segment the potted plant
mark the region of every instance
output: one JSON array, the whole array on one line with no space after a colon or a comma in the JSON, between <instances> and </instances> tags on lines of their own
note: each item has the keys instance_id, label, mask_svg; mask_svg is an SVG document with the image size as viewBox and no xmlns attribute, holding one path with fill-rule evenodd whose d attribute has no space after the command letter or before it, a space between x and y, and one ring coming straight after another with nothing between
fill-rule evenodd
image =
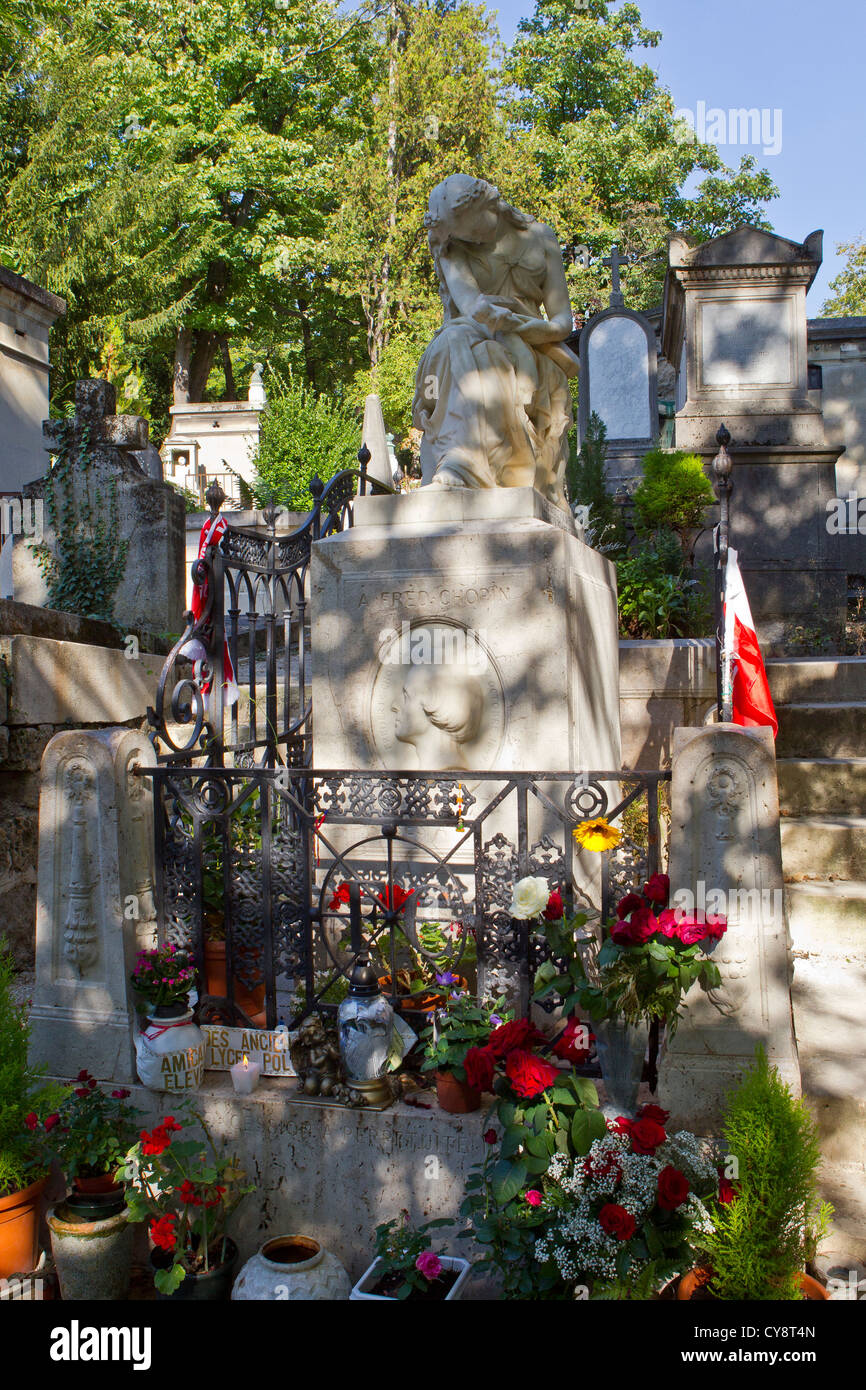
<instances>
[{"instance_id":1,"label":"potted plant","mask_svg":"<svg viewBox=\"0 0 866 1390\"><path fill-rule=\"evenodd\" d=\"M155 1285L158 1298L192 1301L228 1300L238 1255L237 1247L225 1230L228 1219L246 1194L253 1190L235 1157L218 1150L201 1115L194 1116L205 1137L181 1137L184 1127L169 1114L149 1132L142 1132L139 1143L131 1149L120 1172L127 1186L127 1202L131 1221L147 1220Z\"/></svg>"},{"instance_id":2,"label":"potted plant","mask_svg":"<svg viewBox=\"0 0 866 1390\"><path fill-rule=\"evenodd\" d=\"M42 1119L53 1113L65 1096L64 1088L44 1083L41 1072L28 1063L29 1028L26 1008L15 1003L12 992L14 966L10 951L4 944L0 949L0 1278L32 1270L36 1261L39 1205L49 1170L42 1143Z\"/></svg>"},{"instance_id":3,"label":"potted plant","mask_svg":"<svg viewBox=\"0 0 866 1390\"><path fill-rule=\"evenodd\" d=\"M146 1002L147 1024L136 1037L137 1071L142 1082L152 1089L184 1091L197 1089L203 1080L205 1051L204 1035L194 1022L188 994L195 982L195 970L184 953L169 942L155 949L139 951L131 979L133 987Z\"/></svg>"},{"instance_id":4,"label":"potted plant","mask_svg":"<svg viewBox=\"0 0 866 1390\"><path fill-rule=\"evenodd\" d=\"M825 1231L833 1208L817 1199L817 1171L821 1159L817 1129L804 1101L795 1098L774 1067L770 1067L763 1047L757 1047L755 1066L730 1095L722 1127L723 1147L732 1176L724 1179L714 1217L714 1229L702 1240L700 1265L682 1280L677 1297L687 1300L703 1287L709 1296L724 1300L790 1300L827 1298L825 1289L805 1273L810 1248Z\"/></svg>"},{"instance_id":5,"label":"potted plant","mask_svg":"<svg viewBox=\"0 0 866 1390\"><path fill-rule=\"evenodd\" d=\"M223 840L215 822L207 821L203 829L202 846L203 869L202 873L204 934L203 958L206 994L218 998L228 998L226 954L226 936L224 902ZM254 1027L264 1026L266 1019L264 982L251 986L246 985L241 974L247 967L256 968L261 958L261 951L241 948L235 952L233 981L235 1005L247 1016ZM250 851L261 853L261 838L257 799L249 798L230 821L234 841Z\"/></svg>"},{"instance_id":6,"label":"potted plant","mask_svg":"<svg viewBox=\"0 0 866 1390\"><path fill-rule=\"evenodd\" d=\"M450 1113L468 1113L480 1109L482 1091L467 1082L465 1059L468 1052L487 1041L492 1029L512 1017L505 1011L504 1000L497 1001L490 1007L479 1004L466 992L451 997L443 1008L434 1012L431 1024L422 1031L424 1057L422 1071L435 1071L438 1103L441 1108Z\"/></svg>"},{"instance_id":7,"label":"potted plant","mask_svg":"<svg viewBox=\"0 0 866 1390\"><path fill-rule=\"evenodd\" d=\"M350 1295L350 1301L451 1301L459 1299L471 1266L465 1259L438 1254L432 1249L431 1230L454 1225L450 1218L439 1218L414 1227L409 1224L408 1212L404 1210L399 1218L379 1225L376 1229L376 1258L354 1286Z\"/></svg>"}]
</instances>

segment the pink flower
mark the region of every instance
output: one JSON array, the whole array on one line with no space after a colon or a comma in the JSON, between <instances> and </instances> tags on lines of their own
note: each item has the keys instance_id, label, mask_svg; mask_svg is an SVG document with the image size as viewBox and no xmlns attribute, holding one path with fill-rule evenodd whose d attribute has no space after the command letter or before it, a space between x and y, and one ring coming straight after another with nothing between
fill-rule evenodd
<instances>
[{"instance_id":1,"label":"pink flower","mask_svg":"<svg viewBox=\"0 0 866 1390\"><path fill-rule=\"evenodd\" d=\"M537 1189L530 1189L525 1194L525 1199L530 1206L537 1207L541 1205L542 1199L542 1195Z\"/></svg>"},{"instance_id":2,"label":"pink flower","mask_svg":"<svg viewBox=\"0 0 866 1390\"><path fill-rule=\"evenodd\" d=\"M676 938L678 935L678 911L674 909L668 908L662 911L658 916L659 930L662 935L667 938Z\"/></svg>"},{"instance_id":3,"label":"pink flower","mask_svg":"<svg viewBox=\"0 0 866 1390\"><path fill-rule=\"evenodd\" d=\"M431 1281L439 1277L442 1272L442 1265L437 1255L433 1252L428 1250L421 1253L417 1258L415 1262L415 1266L427 1281Z\"/></svg>"}]
</instances>

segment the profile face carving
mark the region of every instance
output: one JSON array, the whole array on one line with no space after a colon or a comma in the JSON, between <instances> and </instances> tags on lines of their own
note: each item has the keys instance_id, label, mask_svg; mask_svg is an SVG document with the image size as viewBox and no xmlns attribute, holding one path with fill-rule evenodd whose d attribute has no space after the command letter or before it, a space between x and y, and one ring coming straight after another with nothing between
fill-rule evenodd
<instances>
[{"instance_id":1,"label":"profile face carving","mask_svg":"<svg viewBox=\"0 0 866 1390\"><path fill-rule=\"evenodd\" d=\"M467 670L452 666L417 665L407 669L400 696L391 707L395 715L395 738L416 748L420 767L434 770L465 769L469 767L463 745L471 743L478 736L484 707L484 693L480 680Z\"/></svg>"}]
</instances>

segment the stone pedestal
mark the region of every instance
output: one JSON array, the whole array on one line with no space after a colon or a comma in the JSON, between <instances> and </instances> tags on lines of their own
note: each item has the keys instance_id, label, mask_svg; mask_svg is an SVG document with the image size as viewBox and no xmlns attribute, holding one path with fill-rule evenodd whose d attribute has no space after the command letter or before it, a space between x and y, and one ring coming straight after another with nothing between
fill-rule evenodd
<instances>
[{"instance_id":1,"label":"stone pedestal","mask_svg":"<svg viewBox=\"0 0 866 1390\"><path fill-rule=\"evenodd\" d=\"M57 1076L72 1076L85 1067L99 1079L128 1082L135 1078L133 1039L135 1012L128 978L140 945L151 945L156 926L153 896L151 789L148 781L133 774L133 766L152 767L156 757L146 736L123 728L90 732L72 731L56 735L47 746L42 763L36 939L36 978L32 1011L31 1058Z\"/></svg>"},{"instance_id":2,"label":"stone pedestal","mask_svg":"<svg viewBox=\"0 0 866 1390\"><path fill-rule=\"evenodd\" d=\"M659 1101L672 1112L671 1128L685 1127L704 1134L717 1131L726 1095L749 1068L759 1042L788 1085L800 1094L800 1072L792 1021L790 944L784 905L777 785L772 730L725 724L700 729L680 728L674 734L670 871L672 905L680 905L677 894L689 892L695 909L727 915L727 933L709 951L722 976L721 988L710 997L695 986L686 997L679 1026L660 1071Z\"/></svg>"}]
</instances>

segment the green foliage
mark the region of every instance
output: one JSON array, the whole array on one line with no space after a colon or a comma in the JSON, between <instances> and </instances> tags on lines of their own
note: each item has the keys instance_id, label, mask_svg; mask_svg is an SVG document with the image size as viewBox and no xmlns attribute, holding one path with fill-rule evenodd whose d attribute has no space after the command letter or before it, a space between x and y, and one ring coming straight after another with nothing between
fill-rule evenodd
<instances>
[{"instance_id":1,"label":"green foliage","mask_svg":"<svg viewBox=\"0 0 866 1390\"><path fill-rule=\"evenodd\" d=\"M252 489L257 505L262 506L271 500L292 510L305 510L313 504L308 483L316 473L324 483L341 469L356 467L360 440L359 424L355 414L338 399L318 395L290 375L285 380L272 373L268 404L262 416L260 438L253 458L256 474Z\"/></svg>"},{"instance_id":2,"label":"green foliage","mask_svg":"<svg viewBox=\"0 0 866 1390\"><path fill-rule=\"evenodd\" d=\"M29 1027L26 1007L17 1005L11 992L15 972L11 951L4 941L0 940L0 1196L6 1196L26 1187L46 1172L48 1166L35 1131L37 1123L61 1103L66 1094L65 1088L42 1082L44 1070L32 1067L28 1061Z\"/></svg>"},{"instance_id":3,"label":"green foliage","mask_svg":"<svg viewBox=\"0 0 866 1390\"><path fill-rule=\"evenodd\" d=\"M422 1031L421 1037L424 1042L424 1060L422 1070L436 1070L453 1073L460 1082L466 1082L464 1062L467 1052L474 1047L484 1045L491 1030L491 1013L496 1014L501 1022L511 1019L511 1012L506 1012L504 999L496 1000L489 1006L478 1004L469 993L462 993L456 998L449 999L445 1009L436 1011L435 1022Z\"/></svg>"},{"instance_id":4,"label":"green foliage","mask_svg":"<svg viewBox=\"0 0 866 1390\"><path fill-rule=\"evenodd\" d=\"M615 503L606 486L606 427L596 412L591 412L585 436L579 454L570 456L567 477L569 498L572 503L588 507L589 514L585 529L587 543L604 553L625 550L625 532L621 509Z\"/></svg>"},{"instance_id":5,"label":"green foliage","mask_svg":"<svg viewBox=\"0 0 866 1390\"><path fill-rule=\"evenodd\" d=\"M114 596L124 574L129 542L118 538L119 520L116 483L110 480L105 495L94 479L90 467L90 435L86 426L81 430L78 446L74 451L75 427L71 420L60 423L59 448L45 481L45 511L55 539L53 552L44 544L30 546L47 581L49 607L113 623Z\"/></svg>"},{"instance_id":6,"label":"green foliage","mask_svg":"<svg viewBox=\"0 0 866 1390\"><path fill-rule=\"evenodd\" d=\"M833 316L853 316L866 315L866 239L861 237L849 243L836 244L836 252L847 256L847 263L839 275L832 280L829 287L835 293L823 304L823 314Z\"/></svg>"},{"instance_id":7,"label":"green foliage","mask_svg":"<svg viewBox=\"0 0 866 1390\"><path fill-rule=\"evenodd\" d=\"M616 558L620 636L633 639L655 639L706 636L710 629L710 606L706 581L703 576L696 578L684 555L679 540L671 530L659 529L651 535L639 539L631 551Z\"/></svg>"},{"instance_id":8,"label":"green foliage","mask_svg":"<svg viewBox=\"0 0 866 1390\"><path fill-rule=\"evenodd\" d=\"M130 1092L123 1087L108 1096L85 1069L77 1077L78 1084L60 1106L46 1140L46 1147L57 1159L68 1182L77 1177L99 1176L112 1173L121 1163L137 1137L140 1127L138 1120L142 1112L125 1101Z\"/></svg>"},{"instance_id":9,"label":"green foliage","mask_svg":"<svg viewBox=\"0 0 866 1390\"><path fill-rule=\"evenodd\" d=\"M809 1229L818 1208L815 1179L821 1158L817 1128L803 1099L795 1099L775 1068L770 1068L765 1051L759 1046L754 1067L729 1097L722 1130L725 1152L737 1161L737 1199L718 1206L714 1215L715 1231L702 1242L714 1272L710 1290L724 1300L792 1300L802 1298L795 1278L805 1267ZM826 1217L826 1206L819 1215Z\"/></svg>"},{"instance_id":10,"label":"green foliage","mask_svg":"<svg viewBox=\"0 0 866 1390\"><path fill-rule=\"evenodd\" d=\"M635 524L639 531L651 532L661 527L668 528L684 538L688 532L701 528L705 523L705 508L715 500L711 484L703 470L702 460L698 455L672 450L655 449L648 452L642 461L643 479L634 494Z\"/></svg>"}]
</instances>

